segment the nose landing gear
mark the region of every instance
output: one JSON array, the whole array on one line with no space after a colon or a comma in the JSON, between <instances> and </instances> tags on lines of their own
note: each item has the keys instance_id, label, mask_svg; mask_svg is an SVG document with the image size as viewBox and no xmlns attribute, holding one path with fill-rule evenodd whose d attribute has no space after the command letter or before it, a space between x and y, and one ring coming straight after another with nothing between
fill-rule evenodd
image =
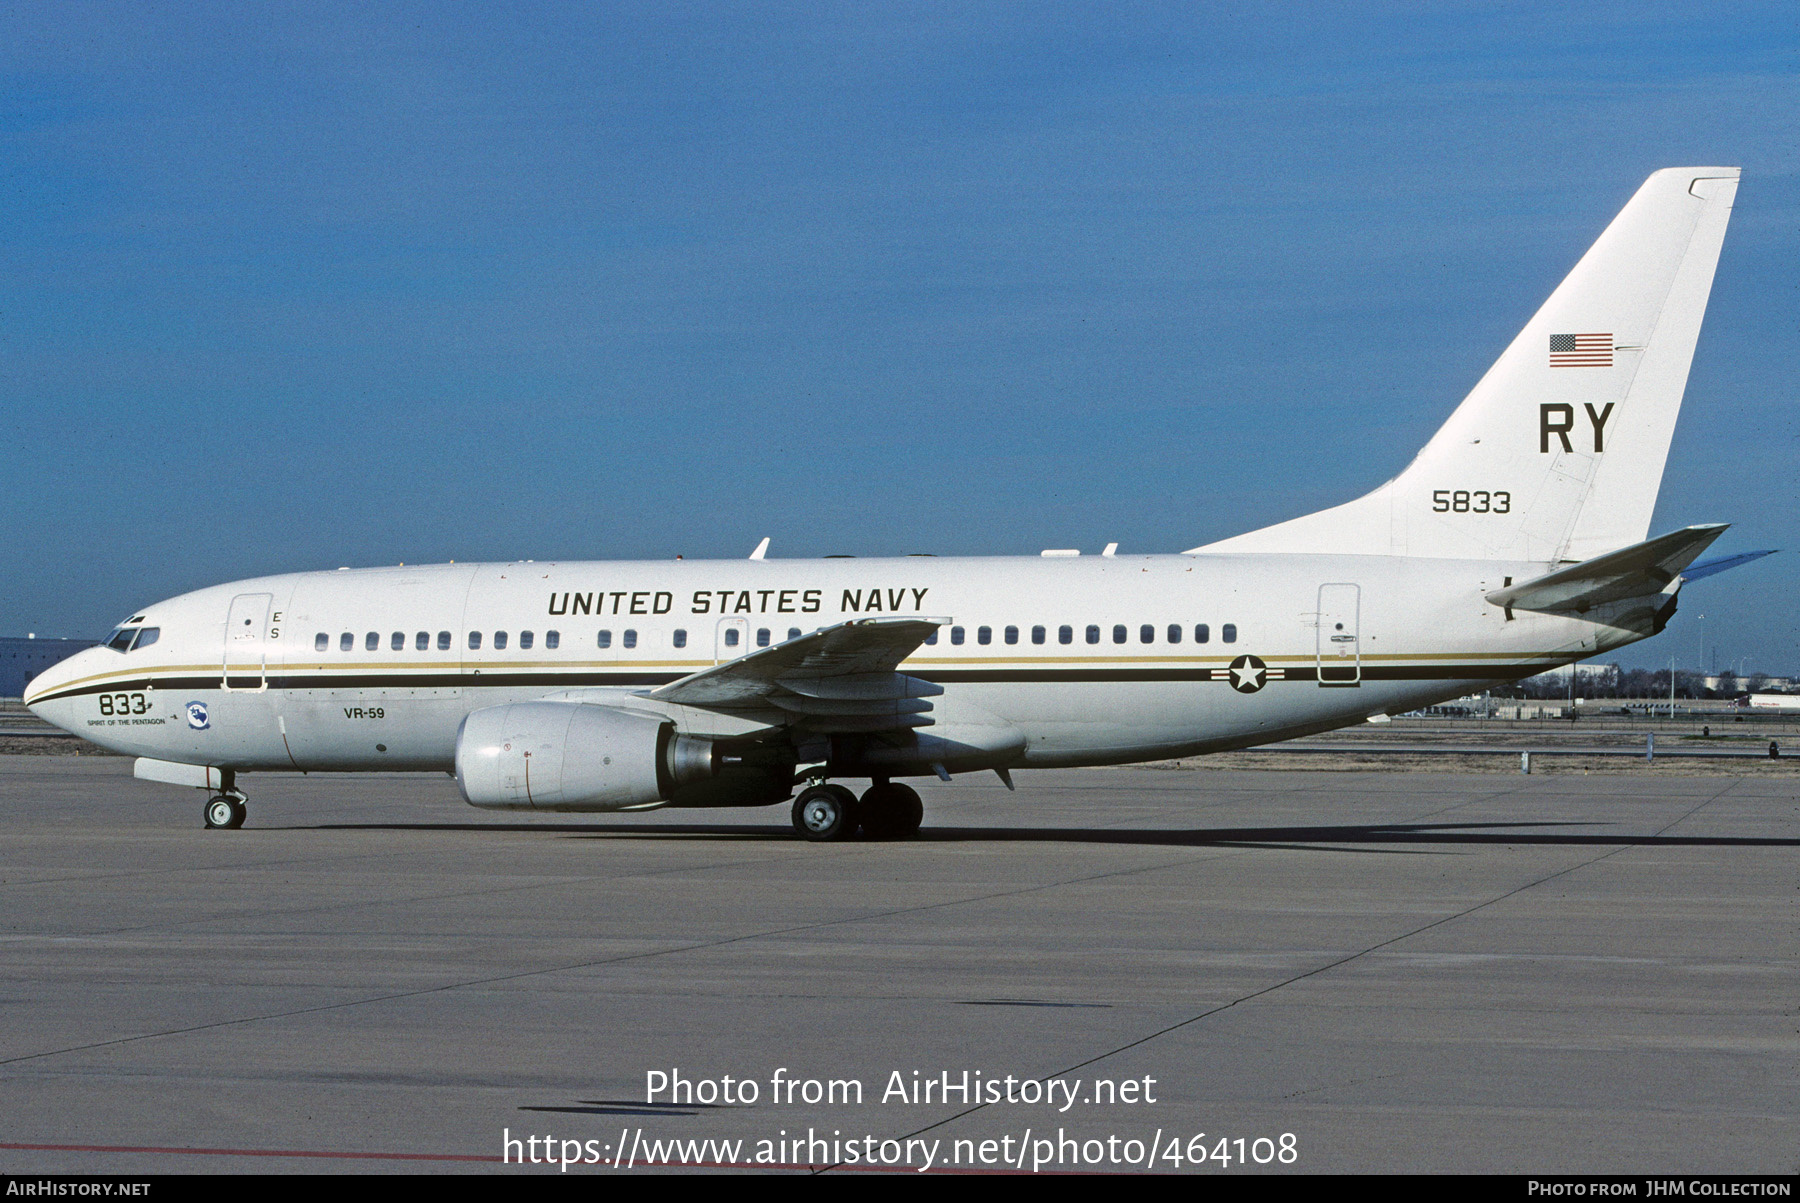
<instances>
[{"instance_id":1,"label":"nose landing gear","mask_svg":"<svg viewBox=\"0 0 1800 1203\"><path fill-rule=\"evenodd\" d=\"M203 810L204 824L207 829L240 829L248 815L246 801L242 796L219 795L208 799Z\"/></svg>"}]
</instances>

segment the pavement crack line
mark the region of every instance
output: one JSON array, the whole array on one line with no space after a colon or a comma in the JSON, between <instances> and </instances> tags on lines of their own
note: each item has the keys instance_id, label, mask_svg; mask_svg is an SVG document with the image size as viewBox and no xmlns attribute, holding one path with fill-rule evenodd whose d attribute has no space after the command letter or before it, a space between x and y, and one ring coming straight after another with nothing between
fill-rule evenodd
<instances>
[{"instance_id":1,"label":"pavement crack line","mask_svg":"<svg viewBox=\"0 0 1800 1203\"><path fill-rule=\"evenodd\" d=\"M1604 861L1636 846L1625 842L1618 847L1523 884L1457 912L1442 917L1221 1004L1043 1076L1039 1082L1062 1077L1191 1026L1213 1016L1343 966L1438 927L1466 917L1536 887ZM1731 782L1655 831L1651 838L1659 837L1730 792L1738 782ZM983 1101L898 1138L903 1141L915 1138L992 1106ZM842 1167L842 1162L816 1168L813 1173L824 1173Z\"/></svg>"},{"instance_id":2,"label":"pavement crack line","mask_svg":"<svg viewBox=\"0 0 1800 1203\"><path fill-rule=\"evenodd\" d=\"M205 1031L434 995L470 987L496 985L547 975L620 964L669 955L720 948L751 941L968 905L1192 864L1242 852L1214 852L1210 855L1186 857L1151 865L1116 870L911 907L903 907L698 942L516 972L281 1011L216 1020L205 1023L96 1041L0 1059L0 1066L9 1066L56 1056Z\"/></svg>"},{"instance_id":3,"label":"pavement crack line","mask_svg":"<svg viewBox=\"0 0 1800 1203\"><path fill-rule=\"evenodd\" d=\"M545 879L521 884L335 903L322 903L291 907L272 907L232 912L172 923L147 924L91 931L72 938L93 939L149 931L175 931L181 928L211 923L240 922L246 920L418 904L602 883L627 882L686 872L699 873L722 869L764 866L805 859L805 853L794 855L720 862L701 862L613 875L581 874L546 875Z\"/></svg>"}]
</instances>

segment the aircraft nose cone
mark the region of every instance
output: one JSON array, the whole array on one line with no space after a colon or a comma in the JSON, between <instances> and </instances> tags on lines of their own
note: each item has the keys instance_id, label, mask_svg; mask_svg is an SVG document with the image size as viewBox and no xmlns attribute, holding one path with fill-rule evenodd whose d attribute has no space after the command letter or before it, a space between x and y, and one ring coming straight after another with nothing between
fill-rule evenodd
<instances>
[{"instance_id":1,"label":"aircraft nose cone","mask_svg":"<svg viewBox=\"0 0 1800 1203\"><path fill-rule=\"evenodd\" d=\"M62 675L59 671L60 666L52 666L28 680L23 691L23 699L27 710L41 718L48 718L41 709L43 697L55 688Z\"/></svg>"},{"instance_id":2,"label":"aircraft nose cone","mask_svg":"<svg viewBox=\"0 0 1800 1203\"><path fill-rule=\"evenodd\" d=\"M41 719L66 730L72 730L68 723L67 707L60 704L54 696L60 689L82 675L84 665L91 665L95 649L86 649L42 671L25 685L23 699L27 709Z\"/></svg>"}]
</instances>

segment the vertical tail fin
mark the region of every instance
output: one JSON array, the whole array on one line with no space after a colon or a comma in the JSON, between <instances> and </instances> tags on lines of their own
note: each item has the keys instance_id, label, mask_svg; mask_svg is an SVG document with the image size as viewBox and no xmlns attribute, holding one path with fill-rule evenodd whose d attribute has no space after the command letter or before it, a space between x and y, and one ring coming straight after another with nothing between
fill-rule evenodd
<instances>
[{"instance_id":1,"label":"vertical tail fin","mask_svg":"<svg viewBox=\"0 0 1800 1203\"><path fill-rule=\"evenodd\" d=\"M1321 552L1536 561L1580 560L1645 539L1738 181L1737 168L1670 168L1652 175L1408 468L1388 484L1353 502L1192 550L1198 551Z\"/></svg>"}]
</instances>

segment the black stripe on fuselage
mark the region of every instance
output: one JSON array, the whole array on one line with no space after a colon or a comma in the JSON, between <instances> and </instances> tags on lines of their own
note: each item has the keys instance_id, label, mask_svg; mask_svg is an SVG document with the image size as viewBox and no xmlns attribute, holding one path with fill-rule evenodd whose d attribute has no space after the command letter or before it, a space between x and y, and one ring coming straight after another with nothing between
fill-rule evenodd
<instances>
[{"instance_id":1,"label":"black stripe on fuselage","mask_svg":"<svg viewBox=\"0 0 1800 1203\"><path fill-rule=\"evenodd\" d=\"M1224 667L1185 669L1059 669L911 671L907 674L936 683L1019 683L1187 681L1227 684L1227 678L1214 675ZM1442 665L1363 666L1360 680L1456 680L1479 679L1512 680L1542 672L1551 665L1460 664ZM1282 677L1272 677L1270 683L1319 680L1317 666L1287 666L1274 663L1268 667L1281 670Z\"/></svg>"},{"instance_id":2,"label":"black stripe on fuselage","mask_svg":"<svg viewBox=\"0 0 1800 1203\"><path fill-rule=\"evenodd\" d=\"M276 691L332 691L533 688L562 689L589 687L656 687L682 679L686 673L633 671L515 672L483 671L477 673L293 674L270 676L267 688ZM939 684L1034 684L1144 682L1228 683L1214 675L1218 668L1098 668L915 670L907 674ZM1544 664L1485 664L1363 665L1361 681L1514 680L1546 670ZM82 685L33 699L34 704L71 697L146 690L175 691L219 690L219 676L201 677L148 677ZM1279 666L1284 676L1269 683L1318 681L1316 666ZM252 678L233 678L233 691L257 692Z\"/></svg>"}]
</instances>

